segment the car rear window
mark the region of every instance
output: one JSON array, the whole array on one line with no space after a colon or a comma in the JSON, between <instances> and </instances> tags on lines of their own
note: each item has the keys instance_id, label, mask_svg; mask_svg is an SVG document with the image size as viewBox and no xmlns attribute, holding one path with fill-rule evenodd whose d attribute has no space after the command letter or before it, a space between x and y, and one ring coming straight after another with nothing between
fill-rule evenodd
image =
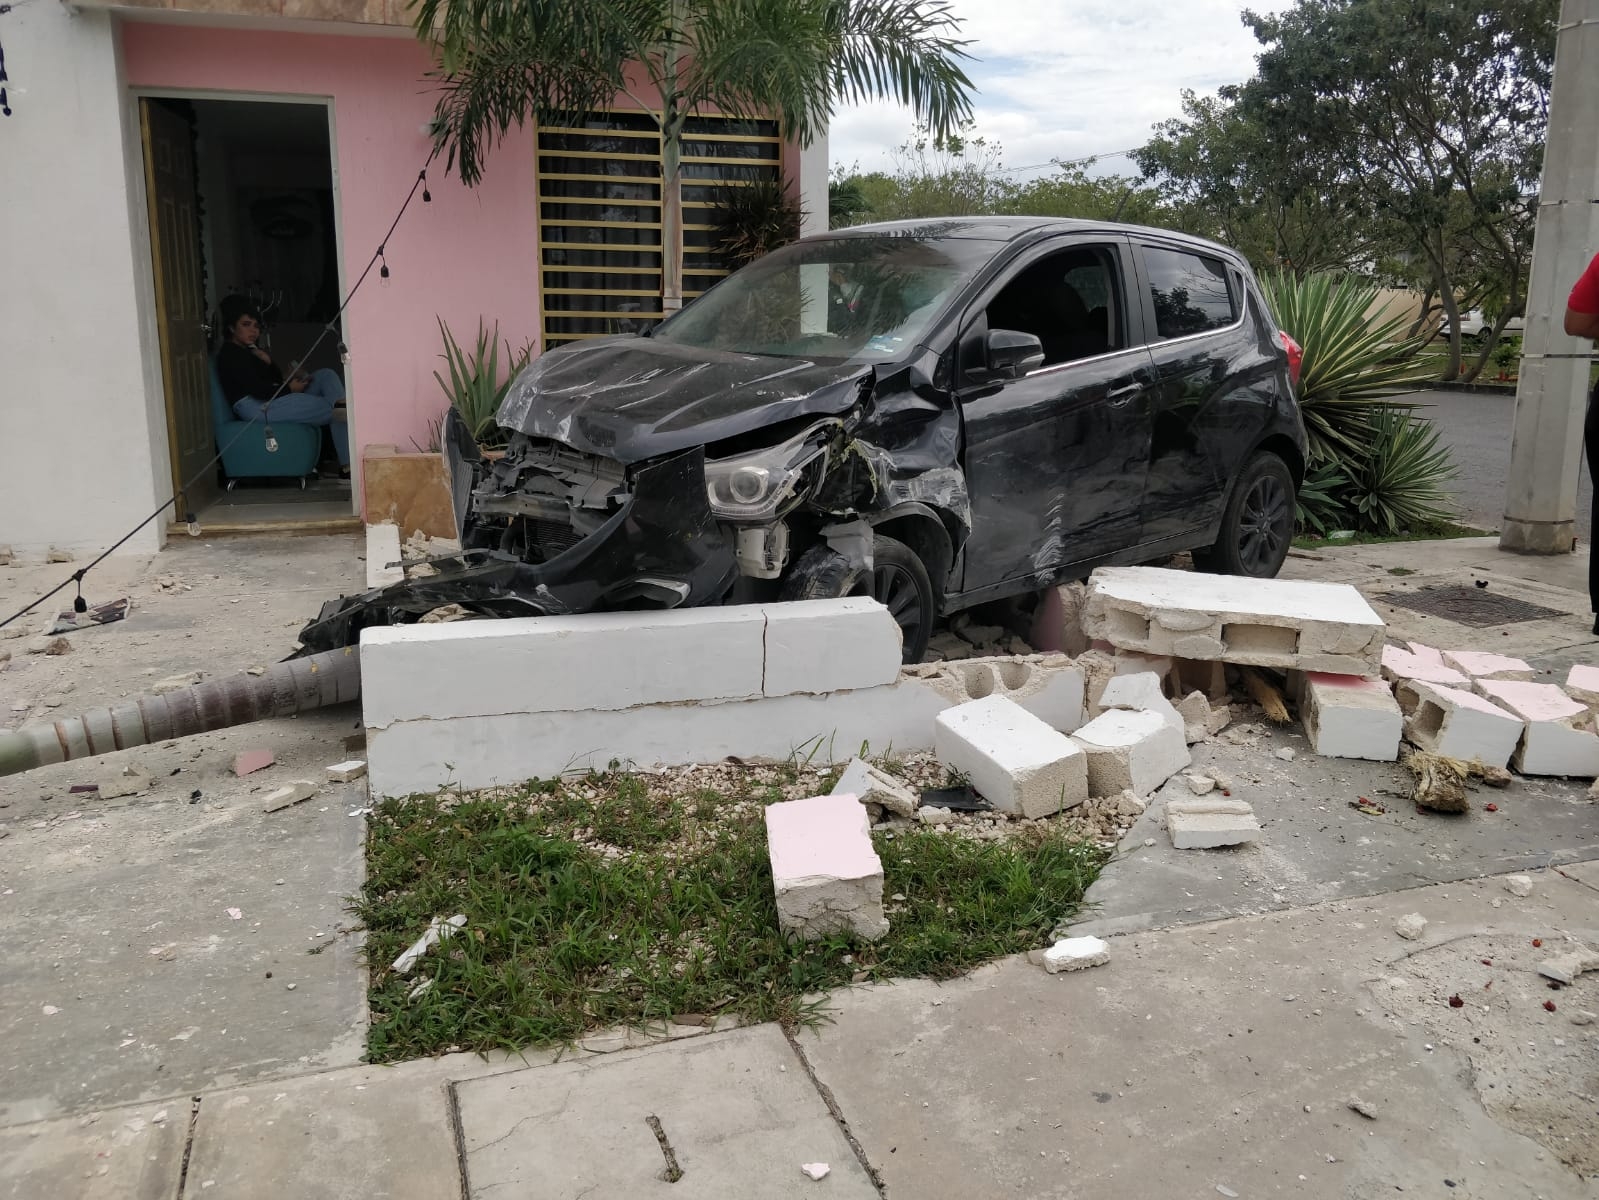
<instances>
[{"instance_id":1,"label":"car rear window","mask_svg":"<svg viewBox=\"0 0 1599 1200\"><path fill-rule=\"evenodd\" d=\"M1191 336L1232 325L1239 317L1239 299L1230 281L1227 265L1218 258L1146 244L1142 249L1155 312L1157 337L1162 340Z\"/></svg>"}]
</instances>

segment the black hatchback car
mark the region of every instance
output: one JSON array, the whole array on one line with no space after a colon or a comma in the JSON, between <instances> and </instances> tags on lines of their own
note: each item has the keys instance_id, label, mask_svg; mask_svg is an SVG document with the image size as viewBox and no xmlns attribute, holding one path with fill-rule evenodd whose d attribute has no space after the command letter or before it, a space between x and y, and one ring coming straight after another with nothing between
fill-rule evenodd
<instances>
[{"instance_id":1,"label":"black hatchback car","mask_svg":"<svg viewBox=\"0 0 1599 1200\"><path fill-rule=\"evenodd\" d=\"M1292 389L1298 350L1278 329L1247 263L1230 248L1167 231L1097 222L1030 218L964 218L863 226L809 238L756 260L644 335L602 338L545 352L513 384L497 420L512 436L504 456L484 457L458 418L447 425L446 444L464 553L429 577L329 604L301 638L309 650L354 642L363 624L404 622L447 602L492 616L872 594L891 609L903 629L907 661L920 659L937 616L1086 575L1097 565L1145 562L1187 549L1207 568L1265 578L1276 574L1289 548L1306 440Z\"/></svg>"}]
</instances>

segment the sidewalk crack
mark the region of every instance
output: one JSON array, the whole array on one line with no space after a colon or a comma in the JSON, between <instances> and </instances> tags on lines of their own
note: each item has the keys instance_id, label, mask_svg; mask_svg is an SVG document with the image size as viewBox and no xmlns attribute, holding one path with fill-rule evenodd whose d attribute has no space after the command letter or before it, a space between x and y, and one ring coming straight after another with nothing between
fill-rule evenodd
<instances>
[{"instance_id":1,"label":"sidewalk crack","mask_svg":"<svg viewBox=\"0 0 1599 1200\"><path fill-rule=\"evenodd\" d=\"M863 1147L852 1131L830 1088L821 1081L800 1044L794 1031L784 1025L783 1032L810 1081L817 1091L880 1198L888 1196L886 1187L879 1173L869 1160Z\"/></svg>"}]
</instances>

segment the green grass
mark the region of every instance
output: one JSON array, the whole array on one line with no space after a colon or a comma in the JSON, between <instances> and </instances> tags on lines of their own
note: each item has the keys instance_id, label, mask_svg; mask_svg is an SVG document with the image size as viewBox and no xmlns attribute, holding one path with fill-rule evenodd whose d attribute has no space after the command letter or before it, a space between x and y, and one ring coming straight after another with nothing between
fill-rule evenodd
<instances>
[{"instance_id":1,"label":"green grass","mask_svg":"<svg viewBox=\"0 0 1599 1200\"><path fill-rule=\"evenodd\" d=\"M1337 539L1323 538L1303 535L1295 537L1292 544L1295 548L1315 550L1345 546L1431 540L1443 540L1489 536L1493 535L1496 531L1449 523L1445 523L1417 531L1406 531L1395 534L1383 534L1358 532L1352 537Z\"/></svg>"},{"instance_id":2,"label":"green grass","mask_svg":"<svg viewBox=\"0 0 1599 1200\"><path fill-rule=\"evenodd\" d=\"M875 945L840 937L792 944L778 933L761 806L785 795L770 773L751 772L726 790L702 789L681 795L660 791L660 782L622 773L510 790L489 798L418 797L381 804L370 819L367 884L355 907L366 928L371 973L369 1059L384 1063L457 1049L482 1050L568 1043L600 1028L658 1022L681 1014L737 1014L745 1019L800 1023L819 1017L813 994L862 978L951 977L991 958L1039 947L1077 908L1108 854L1051 823L1015 827L1004 841L982 841L921 828L873 836L885 867L885 898L902 893L904 902L888 902L891 932ZM425 930L430 919L458 913L468 917L464 931L428 953L407 977L396 977L387 965ZM425 977L433 984L413 1000L408 994Z\"/></svg>"}]
</instances>

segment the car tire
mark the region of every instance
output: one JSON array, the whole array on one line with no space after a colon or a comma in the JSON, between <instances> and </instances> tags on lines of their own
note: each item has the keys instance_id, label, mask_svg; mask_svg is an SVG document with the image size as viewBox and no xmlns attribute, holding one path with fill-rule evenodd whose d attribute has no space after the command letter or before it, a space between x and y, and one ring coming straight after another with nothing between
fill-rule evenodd
<instances>
[{"instance_id":1,"label":"car tire","mask_svg":"<svg viewBox=\"0 0 1599 1200\"><path fill-rule=\"evenodd\" d=\"M926 567L915 553L899 541L878 534L874 540L872 571L852 562L823 541L801 555L781 582L780 598L784 600L824 599L851 596L870 596L885 604L901 627L904 663L920 662L925 654L936 615L936 598Z\"/></svg>"},{"instance_id":2,"label":"car tire","mask_svg":"<svg viewBox=\"0 0 1599 1200\"><path fill-rule=\"evenodd\" d=\"M1195 564L1202 570L1258 578L1275 578L1291 548L1295 519L1295 486L1291 472L1279 456L1264 450L1250 459L1242 471L1224 512L1217 541L1212 547L1194 554Z\"/></svg>"}]
</instances>

